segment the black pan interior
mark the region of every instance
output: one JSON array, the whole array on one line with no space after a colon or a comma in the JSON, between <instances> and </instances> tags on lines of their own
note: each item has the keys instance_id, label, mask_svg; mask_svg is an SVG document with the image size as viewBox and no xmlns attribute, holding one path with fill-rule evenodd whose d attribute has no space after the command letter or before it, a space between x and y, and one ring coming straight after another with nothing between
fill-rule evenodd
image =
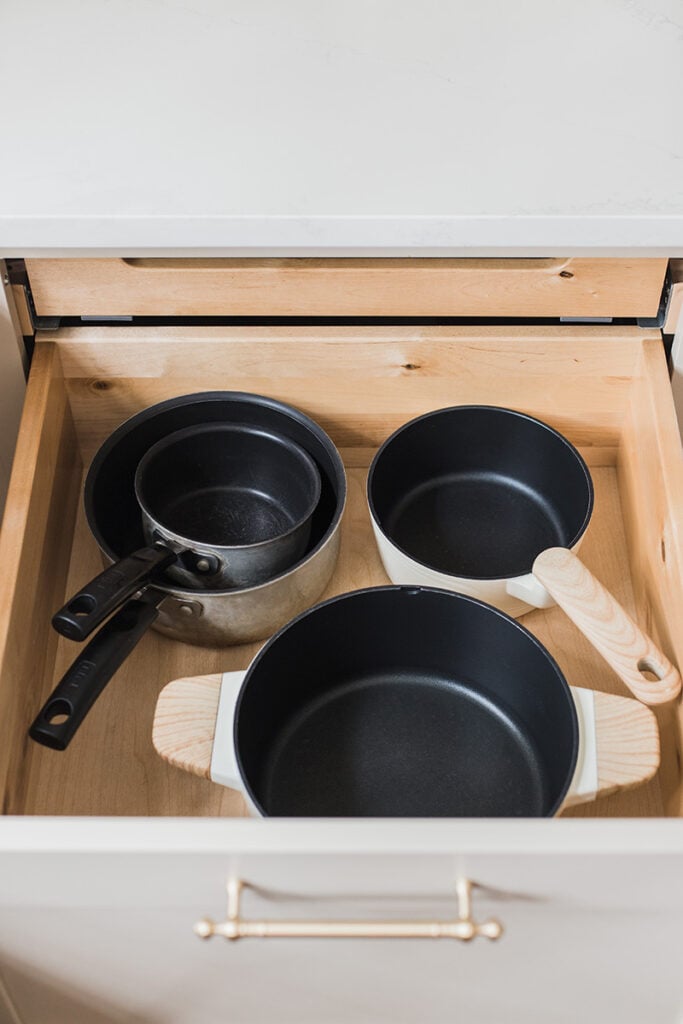
<instances>
[{"instance_id":1,"label":"black pan interior","mask_svg":"<svg viewBox=\"0 0 683 1024\"><path fill-rule=\"evenodd\" d=\"M435 589L388 587L355 592L317 606L294 621L269 642L252 665L239 699L235 732L239 761L252 798L263 813L272 816L357 816L536 817L555 813L573 775L577 752L576 713L567 683L549 653L518 623L482 602Z\"/></svg>"},{"instance_id":2,"label":"black pan interior","mask_svg":"<svg viewBox=\"0 0 683 1024\"><path fill-rule=\"evenodd\" d=\"M368 477L368 496L373 514L384 534L408 556L435 570L465 578L491 579L513 577L530 572L536 556L548 547L573 547L587 527L593 504L593 487L588 469L577 451L562 435L545 424L516 411L494 407L464 406L436 411L406 424L387 440L375 457Z\"/></svg>"},{"instance_id":3,"label":"black pan interior","mask_svg":"<svg viewBox=\"0 0 683 1024\"><path fill-rule=\"evenodd\" d=\"M342 513L346 490L343 466L339 454L329 438L321 428L298 410L270 398L238 392L203 392L175 398L146 409L120 426L100 448L90 467L85 483L85 508L91 531L102 548L114 560L141 548L145 545L139 508L135 494L135 475L138 464L148 449L170 433L198 424L234 422L252 424L283 435L301 446L314 460L321 477L321 495L311 521L311 535L303 559L321 545L334 528ZM169 579L167 587L175 592L191 591Z\"/></svg>"},{"instance_id":4,"label":"black pan interior","mask_svg":"<svg viewBox=\"0 0 683 1024\"><path fill-rule=\"evenodd\" d=\"M306 521L317 504L320 488L319 474L307 453L290 439L246 424L219 424L185 428L159 442L141 459L136 476L136 487L140 503L155 522L176 535L194 542L224 547L257 545L285 536Z\"/></svg>"}]
</instances>

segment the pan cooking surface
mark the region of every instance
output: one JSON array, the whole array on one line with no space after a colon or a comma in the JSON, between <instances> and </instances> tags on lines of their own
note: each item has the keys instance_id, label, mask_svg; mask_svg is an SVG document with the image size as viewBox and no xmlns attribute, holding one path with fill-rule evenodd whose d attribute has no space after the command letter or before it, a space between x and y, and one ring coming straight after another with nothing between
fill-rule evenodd
<instances>
[{"instance_id":1,"label":"pan cooking surface","mask_svg":"<svg viewBox=\"0 0 683 1024\"><path fill-rule=\"evenodd\" d=\"M592 484L587 466L571 442L547 425L515 410L484 406L457 406L433 411L402 426L379 448L368 475L368 500L373 518L384 535L410 558L447 575L479 579L506 579L530 573L536 556L550 546L574 547L589 524L593 503Z\"/></svg>"},{"instance_id":2,"label":"pan cooking surface","mask_svg":"<svg viewBox=\"0 0 683 1024\"><path fill-rule=\"evenodd\" d=\"M259 789L268 814L299 816L543 816L548 803L538 753L529 736L509 714L463 683L425 674L378 674L343 684L307 705L282 730L265 765Z\"/></svg>"},{"instance_id":3,"label":"pan cooking surface","mask_svg":"<svg viewBox=\"0 0 683 1024\"><path fill-rule=\"evenodd\" d=\"M218 546L233 546L259 543L287 533L295 524L295 520L274 496L246 487L226 487L204 489L180 495L163 508L161 516L166 527L181 536L192 538L201 537L203 543Z\"/></svg>"},{"instance_id":4,"label":"pan cooking surface","mask_svg":"<svg viewBox=\"0 0 683 1024\"><path fill-rule=\"evenodd\" d=\"M523 565L528 571L539 553L549 547L566 545L570 540L554 508L542 495L512 478L495 473L470 472L442 476L428 481L407 492L391 511L385 523L386 532L397 545L421 562L439 571L458 576L504 577L517 575Z\"/></svg>"},{"instance_id":5,"label":"pan cooking surface","mask_svg":"<svg viewBox=\"0 0 683 1024\"><path fill-rule=\"evenodd\" d=\"M577 717L571 692L558 666L538 641L517 622L482 602L437 588L402 586L373 588L339 595L302 614L270 640L251 663L237 703L234 734L239 768L248 793L262 814L281 816L537 817L554 814L560 807L573 773L578 749Z\"/></svg>"},{"instance_id":6,"label":"pan cooking surface","mask_svg":"<svg viewBox=\"0 0 683 1024\"><path fill-rule=\"evenodd\" d=\"M88 472L85 490L85 503L88 522L96 539L110 559L117 559L144 546L145 540L135 490L135 473L140 460L153 445L175 431L197 425L211 423L250 423L282 434L301 446L314 460L321 476L321 496L312 518L311 534L303 559L316 551L335 528L344 506L346 487L341 460L327 435L311 420L291 408L261 396L231 392L204 392L172 399L145 410L118 428L99 450ZM165 585L175 592L192 592L192 588L183 587L169 577Z\"/></svg>"}]
</instances>

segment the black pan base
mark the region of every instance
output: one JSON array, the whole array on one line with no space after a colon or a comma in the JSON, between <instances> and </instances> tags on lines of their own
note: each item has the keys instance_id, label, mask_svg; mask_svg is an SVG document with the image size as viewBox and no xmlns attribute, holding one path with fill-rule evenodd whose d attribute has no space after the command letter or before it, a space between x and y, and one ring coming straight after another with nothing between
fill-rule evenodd
<instances>
[{"instance_id":1,"label":"black pan base","mask_svg":"<svg viewBox=\"0 0 683 1024\"><path fill-rule=\"evenodd\" d=\"M372 677L341 687L303 709L280 737L266 767L262 783L265 803L271 815L316 816L435 816L458 817L541 816L546 802L543 776L534 742L515 719L463 683L408 673Z\"/></svg>"},{"instance_id":2,"label":"black pan base","mask_svg":"<svg viewBox=\"0 0 683 1024\"><path fill-rule=\"evenodd\" d=\"M294 518L283 505L272 496L253 489L234 487L208 488L180 496L164 508L164 520L174 532L188 538L202 537L203 543L218 546L232 546L257 544L287 533L297 524Z\"/></svg>"},{"instance_id":3,"label":"black pan base","mask_svg":"<svg viewBox=\"0 0 683 1024\"><path fill-rule=\"evenodd\" d=\"M569 686L545 648L517 622L487 604L444 590L414 587L382 587L348 593L318 605L288 624L262 648L247 672L236 706L234 739L241 776L253 804L266 816L489 817L547 816L556 813L570 784L578 750L577 718Z\"/></svg>"},{"instance_id":4,"label":"black pan base","mask_svg":"<svg viewBox=\"0 0 683 1024\"><path fill-rule=\"evenodd\" d=\"M520 565L531 566L537 554L549 547L560 546L566 542L566 534L553 506L539 493L502 474L473 472L435 478L407 493L391 511L386 520L386 531L396 545L409 552L413 558L439 571L461 576L506 577L516 575Z\"/></svg>"}]
</instances>

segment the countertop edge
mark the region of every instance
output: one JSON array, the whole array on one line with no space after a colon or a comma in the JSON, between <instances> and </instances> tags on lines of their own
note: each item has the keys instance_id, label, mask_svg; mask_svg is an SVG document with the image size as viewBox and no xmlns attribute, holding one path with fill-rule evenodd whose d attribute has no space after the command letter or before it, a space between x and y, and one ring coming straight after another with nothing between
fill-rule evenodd
<instances>
[{"instance_id":1,"label":"countertop edge","mask_svg":"<svg viewBox=\"0 0 683 1024\"><path fill-rule=\"evenodd\" d=\"M0 257L164 256L303 257L487 257L596 256L683 257L683 216L455 216L430 217L410 216L322 216L310 217L272 216L39 216L0 216Z\"/></svg>"}]
</instances>

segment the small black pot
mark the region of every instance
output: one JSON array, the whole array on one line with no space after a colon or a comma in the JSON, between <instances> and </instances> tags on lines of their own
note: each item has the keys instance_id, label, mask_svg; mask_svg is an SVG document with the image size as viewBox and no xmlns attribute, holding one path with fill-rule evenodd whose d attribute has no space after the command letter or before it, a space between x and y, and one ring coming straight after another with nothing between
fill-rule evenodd
<instances>
[{"instance_id":1,"label":"small black pot","mask_svg":"<svg viewBox=\"0 0 683 1024\"><path fill-rule=\"evenodd\" d=\"M289 437L247 423L195 425L175 432L154 444L139 462L135 477L135 487L147 545L164 547L176 553L176 560L166 568L168 575L182 584L216 590L248 587L264 583L296 563L306 549L311 529L311 520L321 493L320 475L312 457Z\"/></svg>"}]
</instances>

